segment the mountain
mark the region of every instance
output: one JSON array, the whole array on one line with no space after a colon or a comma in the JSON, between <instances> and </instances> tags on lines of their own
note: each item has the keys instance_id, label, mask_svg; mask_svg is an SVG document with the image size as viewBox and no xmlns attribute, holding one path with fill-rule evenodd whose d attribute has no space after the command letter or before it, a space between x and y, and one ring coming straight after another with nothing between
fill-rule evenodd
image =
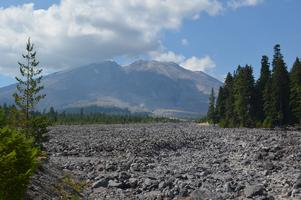
<instances>
[{"instance_id":1,"label":"mountain","mask_svg":"<svg viewBox=\"0 0 301 200\"><path fill-rule=\"evenodd\" d=\"M169 62L147 61L140 60L123 67L114 62L110 61L79 67L64 71L59 72L46 76L43 80L47 97L39 105L40 110L52 106L61 110L65 109L94 106L124 108L134 112L151 112L157 115L179 117L194 117L202 115L207 112L208 102L208 97L212 87L216 92L222 83L210 76L202 72L195 72L187 70L175 63ZM0 89L0 104L5 102L10 103L14 102L11 95L15 90L15 85L11 85Z\"/></svg>"}]
</instances>

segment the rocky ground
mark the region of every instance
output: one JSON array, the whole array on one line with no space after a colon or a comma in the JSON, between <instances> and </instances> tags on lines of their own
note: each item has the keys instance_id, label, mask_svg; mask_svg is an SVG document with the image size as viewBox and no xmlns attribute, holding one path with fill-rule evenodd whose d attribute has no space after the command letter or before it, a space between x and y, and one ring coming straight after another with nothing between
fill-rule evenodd
<instances>
[{"instance_id":1,"label":"rocky ground","mask_svg":"<svg viewBox=\"0 0 301 200\"><path fill-rule=\"evenodd\" d=\"M52 165L56 166L57 170L51 174L58 174L56 180L48 183L54 185L60 182L67 183L72 186L69 192L75 192L78 199L182 199L190 200L217 199L301 199L301 132L280 130L244 129L221 129L216 127L202 126L190 123L180 124L152 124L130 125L97 125L75 126L60 126L52 127L49 136L49 141L46 145L46 149L49 154L49 161L45 164L46 168ZM47 175L41 173L36 175L28 193L31 198L40 199L56 199L60 196L47 196L43 189L38 187L40 180L47 180ZM77 179L73 182L63 177L67 174ZM38 196L38 189L44 196ZM34 196L32 190L36 191Z\"/></svg>"}]
</instances>

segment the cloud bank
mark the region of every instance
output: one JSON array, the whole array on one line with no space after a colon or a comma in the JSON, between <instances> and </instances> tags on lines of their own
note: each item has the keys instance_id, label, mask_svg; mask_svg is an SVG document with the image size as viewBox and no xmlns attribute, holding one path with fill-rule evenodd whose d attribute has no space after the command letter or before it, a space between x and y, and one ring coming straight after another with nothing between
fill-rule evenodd
<instances>
[{"instance_id":1,"label":"cloud bank","mask_svg":"<svg viewBox=\"0 0 301 200\"><path fill-rule=\"evenodd\" d=\"M193 71L200 71L207 72L209 73L212 69L216 67L216 65L212 58L211 57L207 55L203 57L197 57L195 56L188 58L180 54L177 54L171 51L169 51L164 53L160 52L151 52L151 57L155 60L167 62L173 62L177 63L186 69Z\"/></svg>"},{"instance_id":2,"label":"cloud bank","mask_svg":"<svg viewBox=\"0 0 301 200\"><path fill-rule=\"evenodd\" d=\"M0 8L0 53L2 56L0 63L0 74L13 75L17 73L17 61L21 59L21 54L25 46L26 39L30 36L37 47L38 53L38 57L46 71L53 71L98 61L105 59L112 59L118 56L128 56L147 55L151 52L162 48L160 38L165 30L180 29L182 23L184 19L197 20L203 12L209 15L218 15L226 6L218 0L132 0L125 1L119 0L61 0L60 4L55 4L47 9L35 9L34 4L27 4L6 8ZM204 66L214 66L208 56L204 60L194 57L185 61L187 66L194 70L196 63L200 63L200 69ZM256 0L240 1L237 0L228 2L234 7L245 4L253 5Z\"/></svg>"},{"instance_id":3,"label":"cloud bank","mask_svg":"<svg viewBox=\"0 0 301 200\"><path fill-rule=\"evenodd\" d=\"M234 9L235 9L246 6L255 6L263 2L265 0L231 0L229 1L228 2L228 6Z\"/></svg>"}]
</instances>

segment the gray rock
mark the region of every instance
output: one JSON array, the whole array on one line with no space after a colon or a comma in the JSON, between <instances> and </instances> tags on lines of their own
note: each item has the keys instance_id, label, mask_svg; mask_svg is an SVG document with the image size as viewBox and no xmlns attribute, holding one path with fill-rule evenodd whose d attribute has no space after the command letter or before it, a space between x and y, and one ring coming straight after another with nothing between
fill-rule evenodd
<instances>
[{"instance_id":1,"label":"gray rock","mask_svg":"<svg viewBox=\"0 0 301 200\"><path fill-rule=\"evenodd\" d=\"M301 189L293 189L291 192L291 197L301 199Z\"/></svg>"},{"instance_id":2,"label":"gray rock","mask_svg":"<svg viewBox=\"0 0 301 200\"><path fill-rule=\"evenodd\" d=\"M131 188L136 188L138 183L138 179L134 178L130 178L128 182Z\"/></svg>"},{"instance_id":3,"label":"gray rock","mask_svg":"<svg viewBox=\"0 0 301 200\"><path fill-rule=\"evenodd\" d=\"M301 179L297 179L293 187L295 189L300 189L301 187Z\"/></svg>"},{"instance_id":4,"label":"gray rock","mask_svg":"<svg viewBox=\"0 0 301 200\"><path fill-rule=\"evenodd\" d=\"M232 183L231 182L227 182L224 186L225 192L230 193L234 191L234 187Z\"/></svg>"},{"instance_id":5,"label":"gray rock","mask_svg":"<svg viewBox=\"0 0 301 200\"><path fill-rule=\"evenodd\" d=\"M114 187L118 188L122 187L122 183L113 181L114 180L109 180L108 185L108 187Z\"/></svg>"},{"instance_id":6,"label":"gray rock","mask_svg":"<svg viewBox=\"0 0 301 200\"><path fill-rule=\"evenodd\" d=\"M105 187L107 187L109 183L109 180L106 178L102 178L104 179L101 179L97 181L92 184L92 188Z\"/></svg>"},{"instance_id":7,"label":"gray rock","mask_svg":"<svg viewBox=\"0 0 301 200\"><path fill-rule=\"evenodd\" d=\"M266 195L266 193L265 189L263 185L259 185L259 184L257 185L249 185L244 189L244 193L247 198L250 198L256 196L262 196Z\"/></svg>"},{"instance_id":8,"label":"gray rock","mask_svg":"<svg viewBox=\"0 0 301 200\"><path fill-rule=\"evenodd\" d=\"M253 191L249 196L254 199L272 199L271 194L277 199L285 194L294 199L298 199L300 185L294 174L299 173L300 165L295 155L300 154L301 140L300 132L292 131L253 129L221 129L217 127L205 127L190 123L166 124L102 125L60 126L50 127L50 140L45 144L45 148L49 155L49 161L58 165L60 169L66 164L66 168L71 170L60 170L60 173L73 174L81 180L85 181L89 179L90 183L83 193L87 196L82 199L140 199L144 199L144 194L154 191L161 191L162 198L175 199L194 193L196 197L206 199L247 199L244 193L248 193L249 188L245 188L245 183L261 183L266 190ZM47 179L41 184L32 183L34 187L30 187L34 192L47 193L41 186L52 182L46 171L37 175L36 181ZM95 183L104 178L111 180L111 188L99 186ZM257 152L263 157L259 160L253 159ZM80 155L69 156L75 149ZM51 195L50 198L42 198L34 197L30 199L53 199ZM77 166L83 171L76 170Z\"/></svg>"},{"instance_id":9,"label":"gray rock","mask_svg":"<svg viewBox=\"0 0 301 200\"><path fill-rule=\"evenodd\" d=\"M162 190L163 189L167 186L166 182L165 181L161 181L158 186L158 189Z\"/></svg>"},{"instance_id":10,"label":"gray rock","mask_svg":"<svg viewBox=\"0 0 301 200\"><path fill-rule=\"evenodd\" d=\"M132 176L128 173L123 171L124 172L120 172L119 175L118 179L119 178L121 180L125 180L130 178Z\"/></svg>"},{"instance_id":11,"label":"gray rock","mask_svg":"<svg viewBox=\"0 0 301 200\"><path fill-rule=\"evenodd\" d=\"M190 200L210 200L215 199L216 195L215 195L207 190L203 189L199 189L194 191L190 194Z\"/></svg>"}]
</instances>

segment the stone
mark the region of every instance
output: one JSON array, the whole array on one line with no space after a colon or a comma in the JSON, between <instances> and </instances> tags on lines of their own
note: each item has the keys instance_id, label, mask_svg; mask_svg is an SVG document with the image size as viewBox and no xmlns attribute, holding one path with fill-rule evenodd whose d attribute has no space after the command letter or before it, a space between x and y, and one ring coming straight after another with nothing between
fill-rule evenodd
<instances>
[{"instance_id":1,"label":"stone","mask_svg":"<svg viewBox=\"0 0 301 200\"><path fill-rule=\"evenodd\" d=\"M138 179L134 178L130 178L128 181L129 184L131 188L136 188L138 183Z\"/></svg>"},{"instance_id":2,"label":"stone","mask_svg":"<svg viewBox=\"0 0 301 200\"><path fill-rule=\"evenodd\" d=\"M224 186L225 192L230 193L234 191L233 184L231 182L227 182Z\"/></svg>"},{"instance_id":3,"label":"stone","mask_svg":"<svg viewBox=\"0 0 301 200\"><path fill-rule=\"evenodd\" d=\"M293 187L295 189L300 189L301 187L301 179L297 179Z\"/></svg>"},{"instance_id":4,"label":"stone","mask_svg":"<svg viewBox=\"0 0 301 200\"><path fill-rule=\"evenodd\" d=\"M293 189L291 192L291 197L301 199L301 189Z\"/></svg>"},{"instance_id":5,"label":"stone","mask_svg":"<svg viewBox=\"0 0 301 200\"><path fill-rule=\"evenodd\" d=\"M119 173L119 177L118 178L122 180L125 180L130 178L132 176L130 174L124 171Z\"/></svg>"},{"instance_id":6,"label":"stone","mask_svg":"<svg viewBox=\"0 0 301 200\"><path fill-rule=\"evenodd\" d=\"M166 183L165 181L161 181L158 186L158 190L159 189L161 190L165 188L167 184Z\"/></svg>"},{"instance_id":7,"label":"stone","mask_svg":"<svg viewBox=\"0 0 301 200\"><path fill-rule=\"evenodd\" d=\"M207 200L214 199L214 196L217 196L213 194L207 190L203 189L198 189L194 191L190 194L189 198L190 196L190 200Z\"/></svg>"},{"instance_id":8,"label":"stone","mask_svg":"<svg viewBox=\"0 0 301 200\"><path fill-rule=\"evenodd\" d=\"M263 185L249 185L244 189L244 193L247 198L250 198L256 196L264 196L266 193L265 189Z\"/></svg>"},{"instance_id":9,"label":"stone","mask_svg":"<svg viewBox=\"0 0 301 200\"><path fill-rule=\"evenodd\" d=\"M60 170L47 178L48 171L36 174L34 180L39 183L43 180L48 180L36 186L46 185L52 183L51 179L57 177L62 173L69 173L83 181L90 180L83 194L88 195L82 199L140 199L146 199L144 195L153 191L160 191L163 199L186 199L193 193L198 199L248 199L245 194L251 189L246 188L246 183L260 183L265 189L254 190L247 195L254 199L262 200L273 199L268 195L273 195L275 199L286 198L298 199L301 188L297 177L300 172L300 163L296 157L301 157L300 149L301 147L300 132L293 130L240 129L222 129L210 126L206 127L200 126L193 123L185 122L186 123L161 124L86 125L74 126L58 126L50 127L50 140L44 144L49 157L49 163L57 164ZM51 196L46 198L30 198L33 199L57 199ZM69 156L75 150L80 155ZM40 187L39 193L46 193ZM260 159L254 159L257 153ZM57 157L55 153L63 153ZM78 165L82 171L76 170Z\"/></svg>"},{"instance_id":10,"label":"stone","mask_svg":"<svg viewBox=\"0 0 301 200\"><path fill-rule=\"evenodd\" d=\"M109 182L107 178L102 178L104 179L101 179L97 181L92 184L92 188L105 187L107 187Z\"/></svg>"},{"instance_id":11,"label":"stone","mask_svg":"<svg viewBox=\"0 0 301 200\"><path fill-rule=\"evenodd\" d=\"M122 187L122 183L113 181L114 180L109 180L108 185L108 187L114 187L118 188Z\"/></svg>"}]
</instances>

